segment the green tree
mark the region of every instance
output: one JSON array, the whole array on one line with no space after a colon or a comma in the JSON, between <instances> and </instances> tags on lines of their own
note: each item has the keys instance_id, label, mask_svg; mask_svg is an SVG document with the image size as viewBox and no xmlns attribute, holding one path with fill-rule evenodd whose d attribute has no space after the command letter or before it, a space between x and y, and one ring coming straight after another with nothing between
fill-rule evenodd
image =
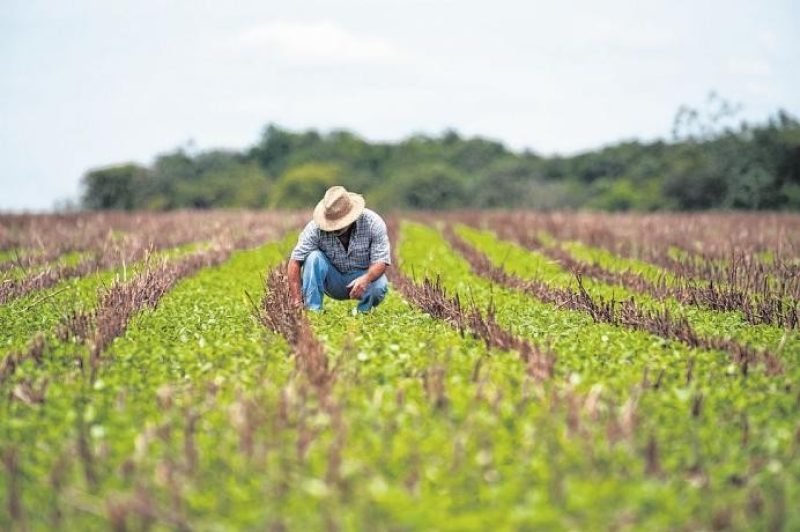
<instances>
[{"instance_id":1,"label":"green tree","mask_svg":"<svg viewBox=\"0 0 800 532\"><path fill-rule=\"evenodd\" d=\"M269 124L264 130L260 141L248 152L247 157L258 162L268 175L278 175L284 172L291 164L289 158L305 150L310 150L313 154L314 149L321 141L320 134L313 130L297 134L273 124Z\"/></svg>"},{"instance_id":2,"label":"green tree","mask_svg":"<svg viewBox=\"0 0 800 532\"><path fill-rule=\"evenodd\" d=\"M339 165L328 163L309 163L291 168L278 179L273 187L269 202L270 207L277 208L309 208L314 206L323 196L327 188L342 183L342 170Z\"/></svg>"},{"instance_id":3,"label":"green tree","mask_svg":"<svg viewBox=\"0 0 800 532\"><path fill-rule=\"evenodd\" d=\"M434 163L393 175L385 187L374 195L375 203L383 207L397 207L415 209L444 209L464 206L468 201L466 182L466 177L457 170L447 165Z\"/></svg>"},{"instance_id":4,"label":"green tree","mask_svg":"<svg viewBox=\"0 0 800 532\"><path fill-rule=\"evenodd\" d=\"M515 207L526 207L540 176L540 171L535 162L520 159L516 157L506 157L496 161L487 168L481 179L477 180L473 188L470 202L474 206L484 208Z\"/></svg>"},{"instance_id":5,"label":"green tree","mask_svg":"<svg viewBox=\"0 0 800 532\"><path fill-rule=\"evenodd\" d=\"M83 192L81 201L83 206L88 209L98 210L107 209L121 209L130 210L137 207L137 190L146 177L147 169L132 163L89 170L82 179Z\"/></svg>"},{"instance_id":6,"label":"green tree","mask_svg":"<svg viewBox=\"0 0 800 532\"><path fill-rule=\"evenodd\" d=\"M683 106L676 115L673 140L651 142L627 141L571 156L541 157L530 151L512 152L499 142L479 137L463 137L453 130L445 130L439 137L416 133L398 142L370 142L347 130L334 130L323 134L313 130L294 132L269 123L259 141L247 151L212 150L196 153L181 148L158 156L149 169L137 167L135 172L91 171L85 178L85 208L141 208L154 209L230 207L308 207L314 204L330 185L341 184L366 196L373 206L407 208L510 207L545 209L586 206L611 210L696 209L714 208L781 209L800 208L800 122L781 110L765 123L736 123L738 107L712 94L701 110Z\"/></svg>"}]
</instances>

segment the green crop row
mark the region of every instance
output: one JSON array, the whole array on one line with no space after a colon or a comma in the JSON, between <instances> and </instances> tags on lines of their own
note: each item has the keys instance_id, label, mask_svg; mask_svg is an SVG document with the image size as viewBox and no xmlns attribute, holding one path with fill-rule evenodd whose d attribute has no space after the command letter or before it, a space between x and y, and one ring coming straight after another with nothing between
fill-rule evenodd
<instances>
[{"instance_id":1,"label":"green crop row","mask_svg":"<svg viewBox=\"0 0 800 532\"><path fill-rule=\"evenodd\" d=\"M8 261L12 261L28 256L36 255L40 253L38 250L27 249L21 248L8 248L10 249L0 250L0 263Z\"/></svg>"},{"instance_id":2,"label":"green crop row","mask_svg":"<svg viewBox=\"0 0 800 532\"><path fill-rule=\"evenodd\" d=\"M575 259L590 264L596 264L611 272L632 272L652 283L664 282L668 286L677 286L684 282L673 271L634 257L621 256L601 247L592 246L576 240L560 241L540 231L538 235L543 243L550 247L560 247L570 253ZM716 267L723 270L728 261L720 259L713 259L699 255L674 247L670 247L668 254L671 259L684 262L700 261ZM754 254L754 258L767 265L774 265L774 252L763 252ZM773 289L778 289L781 281L771 274L768 278ZM798 259L796 258L789 263L798 264Z\"/></svg>"},{"instance_id":3,"label":"green crop row","mask_svg":"<svg viewBox=\"0 0 800 532\"><path fill-rule=\"evenodd\" d=\"M20 471L16 480L26 521L36 530L57 525L77 529L95 528L114 519L112 508L141 508L148 499L136 494L144 490L152 499L152 518L165 524L176 527L186 510L169 504L178 477L193 474L187 465L198 469L197 488L186 487L181 504L218 504L208 515L224 515L240 496L238 482L247 482L249 472L241 462L239 432L231 428L231 412L238 403L237 390L257 388L257 393L272 394L288 375L285 343L266 334L253 317L248 294L257 300L265 270L286 256L289 239L252 250L235 252L222 266L205 269L180 282L164 296L155 310L138 313L129 323L126 333L105 350L96 381L70 361L87 358L84 345L54 342L47 350L43 369L31 363L19 368L4 385L3 419L0 425L3 453L16 455ZM43 402L22 401L15 391L40 388L46 382L46 394ZM217 473L240 464L231 486L217 485ZM263 506L263 494L253 489L244 494L256 506ZM3 475L0 485L8 497L11 491L9 475ZM9 525L9 516L0 512L0 529ZM232 460L217 468L229 453Z\"/></svg>"},{"instance_id":4,"label":"green crop row","mask_svg":"<svg viewBox=\"0 0 800 532\"><path fill-rule=\"evenodd\" d=\"M530 380L518 354L486 349L482 342L460 333L412 307L392 291L383 304L371 314L350 318L351 303L329 303L324 314L311 316L317 336L327 346L337 375L333 393L347 429L342 459L344 482L342 489L323 489L318 495L340 520L344 529L403 529L482 530L487 528L554 527L613 521L615 508L598 506L583 513L568 511L563 488L567 481L576 482L574 498L585 496L592 480L568 476L567 471L586 468L583 451L585 438L568 439L562 431L567 414L558 394ZM604 460L615 462L615 450L598 449ZM559 464L548 464L552 452L560 455Z\"/></svg>"},{"instance_id":5,"label":"green crop row","mask_svg":"<svg viewBox=\"0 0 800 532\"><path fill-rule=\"evenodd\" d=\"M787 360L795 360L800 353L800 331L793 330L788 331L780 327L765 324L754 325L746 321L740 311L715 311L691 305L683 305L671 297L662 302L648 294L634 292L621 285L611 285L585 277L584 286L591 296L619 301L632 298L643 308L657 309L667 307L673 316L685 316L695 331L702 336L722 336L763 349L777 350ZM561 268L558 264L539 252L527 250L514 243L499 240L490 231L480 231L461 225L456 228L456 232L483 253L494 263L523 278L536 278L556 287L577 289L577 281L572 273ZM613 271L620 271L630 267L635 273L643 273L628 259L617 258L617 262L603 250L591 250L591 256L585 247L577 259L597 262L602 266Z\"/></svg>"},{"instance_id":6,"label":"green crop row","mask_svg":"<svg viewBox=\"0 0 800 532\"><path fill-rule=\"evenodd\" d=\"M43 271L57 269L62 267L77 266L81 261L92 258L90 254L86 252L71 252L61 255L52 261L27 267L21 267L16 264L2 273L4 279L16 280L20 280L26 277L44 272Z\"/></svg>"},{"instance_id":7,"label":"green crop row","mask_svg":"<svg viewBox=\"0 0 800 532\"><path fill-rule=\"evenodd\" d=\"M408 275L439 276L448 290L483 309L493 303L498 323L557 355L554 378L540 382L529 376L518 354L496 350L407 304L394 289L373 313L351 316L355 302L326 301L326 312L308 314L316 337L323 344L334 378L331 390L312 387L296 369L290 346L258 324L251 304L261 301L264 274L286 257L296 235L256 249L236 252L222 265L204 269L174 285L154 310L137 313L123 335L106 349L94 381L73 361L85 359L85 345L51 342L42 368L27 362L2 385L0 443L3 462L0 490L6 501L18 500L22 520L30 529L181 528L191 529L500 530L638 528L646 529L793 528L800 526L800 513L791 502L799 497L797 370L789 365L784 375L770 376L756 368L744 377L726 353L698 350L648 334L597 323L584 313L555 308L476 276L437 230L417 224L403 224L396 266ZM567 281L558 267L486 235L461 233L513 271L533 273L553 283ZM10 503L0 508L0 529L11 527ZM20 327L6 337L30 336L37 326ZM44 402L29 400L46 385ZM92 305L95 292L88 289L83 305ZM51 328L60 319L57 311L46 322Z\"/></svg>"},{"instance_id":8,"label":"green crop row","mask_svg":"<svg viewBox=\"0 0 800 532\"><path fill-rule=\"evenodd\" d=\"M575 259L589 263L595 263L611 271L629 271L641 276L651 282L657 282L663 280L670 285L674 285L676 281L674 274L655 265L636 258L617 255L605 248L589 246L577 240L561 241L555 238L549 233L543 230L538 230L535 236L545 247L556 248L560 247L570 252Z\"/></svg>"},{"instance_id":9,"label":"green crop row","mask_svg":"<svg viewBox=\"0 0 800 532\"><path fill-rule=\"evenodd\" d=\"M799 514L789 502L798 496L800 467L794 457L798 454L797 368L789 368L784 375L772 377L757 371L743 376L724 353L697 350L644 333L592 322L589 316L579 312L561 310L499 286L471 273L467 262L455 253L436 230L415 224L405 224L401 259L406 270L441 276L444 285L482 306L494 303L498 322L541 345L550 345L556 354L556 379L573 385L577 391L588 394L596 386L619 403L635 403L636 419L633 449L627 449L628 467L602 476L606 481L637 471L649 450L658 456L658 475L640 484L628 478L628 488L618 492L617 508L640 508L632 518L634 522L651 512L662 526L692 528L722 518L740 526L758 524L765 527L768 517L798 524ZM503 266L512 271L554 272L551 264L537 262L528 255L516 255L499 242ZM635 505L625 497L636 497L653 489L653 484L660 489L658 500ZM586 478L597 478L589 471L584 471Z\"/></svg>"},{"instance_id":10,"label":"green crop row","mask_svg":"<svg viewBox=\"0 0 800 532\"><path fill-rule=\"evenodd\" d=\"M96 306L98 289L109 286L117 279L124 280L136 274L145 266L143 261L108 270L98 270L85 276L65 279L46 289L35 291L0 306L0 357L11 350L23 350L37 332L42 332L50 342L55 341L55 329L65 318L70 311L89 311ZM198 249L198 244L189 244L152 254L151 259L156 261L162 258L178 258Z\"/></svg>"}]
</instances>

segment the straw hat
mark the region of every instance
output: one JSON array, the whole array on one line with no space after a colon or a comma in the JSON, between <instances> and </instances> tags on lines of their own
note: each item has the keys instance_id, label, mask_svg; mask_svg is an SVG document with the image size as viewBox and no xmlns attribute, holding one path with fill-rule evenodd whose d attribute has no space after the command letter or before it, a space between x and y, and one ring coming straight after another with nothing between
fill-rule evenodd
<instances>
[{"instance_id":1,"label":"straw hat","mask_svg":"<svg viewBox=\"0 0 800 532\"><path fill-rule=\"evenodd\" d=\"M333 186L327 190L324 197L316 206L313 213L313 219L322 231L335 231L343 228L355 221L363 211L365 204L364 198L359 194L348 192L343 186Z\"/></svg>"}]
</instances>

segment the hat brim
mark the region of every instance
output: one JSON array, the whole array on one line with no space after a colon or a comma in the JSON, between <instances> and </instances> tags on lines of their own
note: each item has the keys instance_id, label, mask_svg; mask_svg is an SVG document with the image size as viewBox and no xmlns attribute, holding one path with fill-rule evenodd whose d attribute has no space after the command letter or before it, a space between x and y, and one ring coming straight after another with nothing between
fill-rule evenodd
<instances>
[{"instance_id":1,"label":"hat brim","mask_svg":"<svg viewBox=\"0 0 800 532\"><path fill-rule=\"evenodd\" d=\"M353 208L344 216L335 220L329 220L325 215L324 200L321 200L316 206L313 213L313 219L322 231L335 231L341 229L354 222L361 214L365 206L365 200L360 194L348 192Z\"/></svg>"}]
</instances>

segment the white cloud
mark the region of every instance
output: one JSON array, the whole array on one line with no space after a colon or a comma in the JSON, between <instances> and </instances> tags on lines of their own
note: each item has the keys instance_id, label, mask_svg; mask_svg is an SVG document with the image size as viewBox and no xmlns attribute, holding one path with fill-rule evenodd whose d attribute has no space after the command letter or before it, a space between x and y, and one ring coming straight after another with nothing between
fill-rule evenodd
<instances>
[{"instance_id":1,"label":"white cloud","mask_svg":"<svg viewBox=\"0 0 800 532\"><path fill-rule=\"evenodd\" d=\"M764 60L753 58L730 58L728 61L728 71L733 75L752 78L762 78L770 76L772 72L770 64Z\"/></svg>"},{"instance_id":2,"label":"white cloud","mask_svg":"<svg viewBox=\"0 0 800 532\"><path fill-rule=\"evenodd\" d=\"M384 39L365 36L357 36L338 25L330 22L303 23L280 21L257 26L243 31L236 39L236 46L245 49L268 50L273 51L290 60L296 61L362 63L382 63L391 62L401 59L404 54L391 43Z\"/></svg>"},{"instance_id":3,"label":"white cloud","mask_svg":"<svg viewBox=\"0 0 800 532\"><path fill-rule=\"evenodd\" d=\"M778 37L775 33L767 29L763 29L757 33L757 41L767 52L774 53L780 50L780 46Z\"/></svg>"},{"instance_id":4,"label":"white cloud","mask_svg":"<svg viewBox=\"0 0 800 532\"><path fill-rule=\"evenodd\" d=\"M745 85L745 88L748 94L755 97L764 98L768 98L774 95L774 91L770 85L765 83L757 82L750 82Z\"/></svg>"}]
</instances>

